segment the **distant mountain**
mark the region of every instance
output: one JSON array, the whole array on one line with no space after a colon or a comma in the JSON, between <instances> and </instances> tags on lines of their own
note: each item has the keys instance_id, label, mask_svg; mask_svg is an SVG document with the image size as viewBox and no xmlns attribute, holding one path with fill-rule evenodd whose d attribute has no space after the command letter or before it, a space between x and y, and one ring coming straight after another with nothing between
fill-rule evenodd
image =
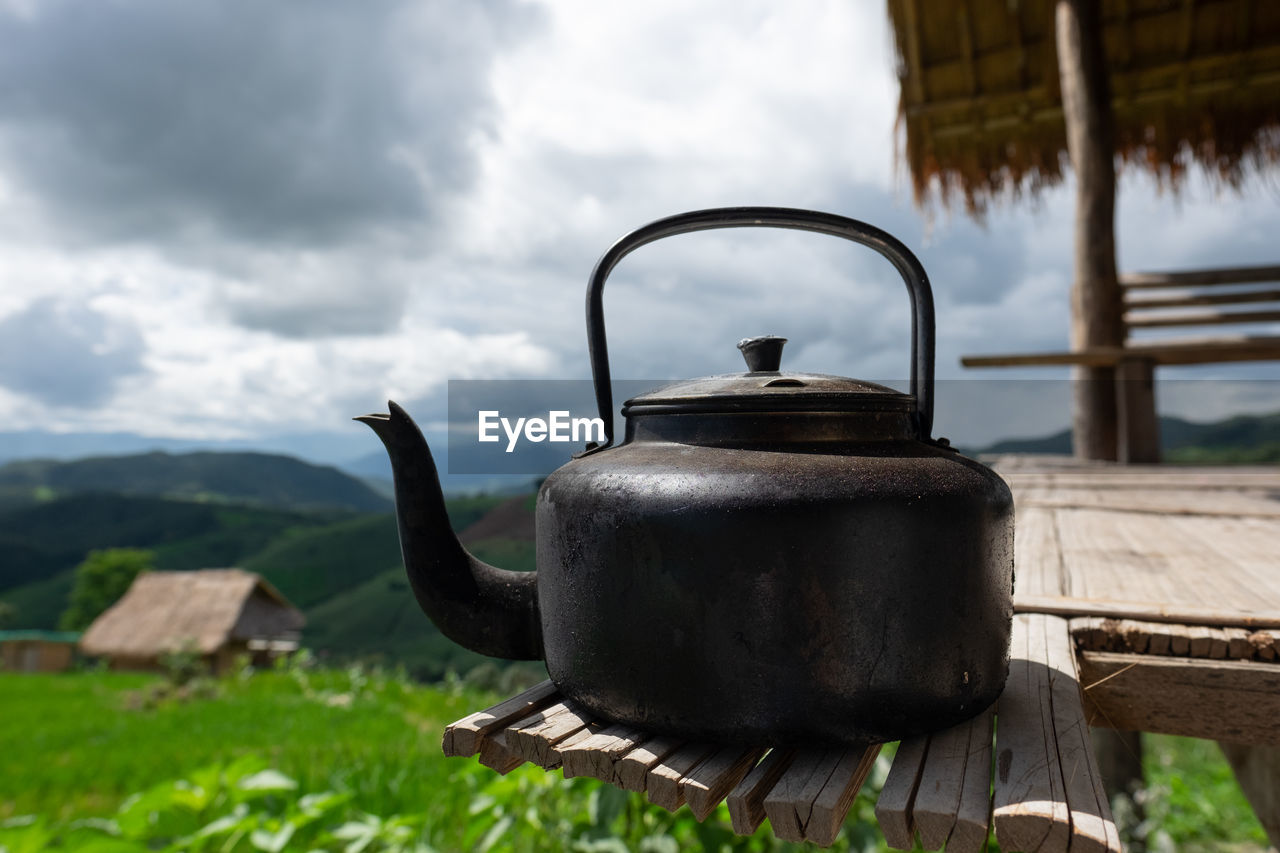
<instances>
[{"instance_id":1,"label":"distant mountain","mask_svg":"<svg viewBox=\"0 0 1280 853\"><path fill-rule=\"evenodd\" d=\"M259 453L198 452L181 454L154 452L140 455L96 457L70 461L40 460L14 461L0 468L0 493L12 498L23 493L43 498L88 492L111 492L125 495L167 497L188 500L243 503L290 509L336 509L383 513L391 508L391 502L359 480L332 467L316 466L291 457Z\"/></svg>"},{"instance_id":2,"label":"distant mountain","mask_svg":"<svg viewBox=\"0 0 1280 853\"><path fill-rule=\"evenodd\" d=\"M0 463L21 459L45 459L68 460L93 456L133 455L158 451L181 453L197 451L228 452L259 452L290 455L321 464L340 466L355 453L376 446L376 439L362 426L343 422L332 431L267 435L252 439L194 439L148 436L126 432L53 432L41 430L0 431Z\"/></svg>"},{"instance_id":3,"label":"distant mountain","mask_svg":"<svg viewBox=\"0 0 1280 853\"><path fill-rule=\"evenodd\" d=\"M1280 412L1263 415L1240 415L1218 422L1200 423L1170 416L1159 418L1161 446L1166 460L1173 461L1215 463L1247 462L1264 463L1280 462ZM1072 453L1072 431L1068 429L1047 436L1003 440L973 452L985 454L1025 453L1068 454Z\"/></svg>"}]
</instances>

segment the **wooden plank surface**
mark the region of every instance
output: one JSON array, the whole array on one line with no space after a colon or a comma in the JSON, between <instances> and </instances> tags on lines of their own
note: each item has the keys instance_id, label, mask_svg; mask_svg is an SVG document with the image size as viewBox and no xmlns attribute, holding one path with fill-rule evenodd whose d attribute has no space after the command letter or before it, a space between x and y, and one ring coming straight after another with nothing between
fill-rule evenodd
<instances>
[{"instance_id":1,"label":"wooden plank surface","mask_svg":"<svg viewBox=\"0 0 1280 853\"><path fill-rule=\"evenodd\" d=\"M1269 663L1087 652L1080 654L1080 677L1084 692L1088 725L1127 730L1179 735L1225 741L1280 746L1280 665Z\"/></svg>"}]
</instances>

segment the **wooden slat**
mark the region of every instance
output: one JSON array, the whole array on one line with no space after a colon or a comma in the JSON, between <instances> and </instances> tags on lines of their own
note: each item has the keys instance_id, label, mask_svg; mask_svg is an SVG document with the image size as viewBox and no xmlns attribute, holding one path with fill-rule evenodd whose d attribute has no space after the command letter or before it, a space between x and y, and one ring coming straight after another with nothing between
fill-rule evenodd
<instances>
[{"instance_id":1,"label":"wooden slat","mask_svg":"<svg viewBox=\"0 0 1280 853\"><path fill-rule=\"evenodd\" d=\"M959 725L931 735L926 757L918 784L911 815L918 832L921 846L926 850L938 850L945 844L955 824L970 747L971 724L967 721Z\"/></svg>"},{"instance_id":2,"label":"wooden slat","mask_svg":"<svg viewBox=\"0 0 1280 853\"><path fill-rule=\"evenodd\" d=\"M1280 266L1272 265L1184 271L1124 273L1118 276L1118 282L1124 289L1135 289L1256 283L1280 281Z\"/></svg>"},{"instance_id":3,"label":"wooden slat","mask_svg":"<svg viewBox=\"0 0 1280 853\"><path fill-rule=\"evenodd\" d=\"M1044 663L1045 636L1044 617L1034 614L1018 614L1014 619L1009 678L999 700L996 745L996 769L993 798L993 820L997 841L1005 850L1034 851L1044 845L1051 850L1065 850L1069 840L1070 814L1065 795L1062 772L1053 738L1053 722L1048 671Z\"/></svg>"},{"instance_id":4,"label":"wooden slat","mask_svg":"<svg viewBox=\"0 0 1280 853\"><path fill-rule=\"evenodd\" d=\"M1143 601L1113 601L1063 597L1020 596L1015 597L1015 611L1021 613L1041 613L1066 617L1079 616L1099 616L1117 619L1130 619L1173 624L1194 624L1261 629L1280 628L1280 612L1268 611L1243 612L1216 607Z\"/></svg>"},{"instance_id":5,"label":"wooden slat","mask_svg":"<svg viewBox=\"0 0 1280 853\"><path fill-rule=\"evenodd\" d=\"M947 853L979 853L987 848L991 817L992 749L994 722L994 708L989 708L969 722L969 747L955 823L946 842Z\"/></svg>"},{"instance_id":6,"label":"wooden slat","mask_svg":"<svg viewBox=\"0 0 1280 853\"><path fill-rule=\"evenodd\" d=\"M697 820L705 820L730 791L735 788L756 765L766 749L737 746L726 746L719 749L696 767L682 779L681 786L684 798Z\"/></svg>"},{"instance_id":7,"label":"wooden slat","mask_svg":"<svg viewBox=\"0 0 1280 853\"><path fill-rule=\"evenodd\" d=\"M483 711L472 714L446 727L442 743L443 750L446 756L464 757L474 755L479 751L481 740L487 734L504 728L511 722L554 702L558 694L553 682L547 680L514 697Z\"/></svg>"},{"instance_id":8,"label":"wooden slat","mask_svg":"<svg viewBox=\"0 0 1280 853\"><path fill-rule=\"evenodd\" d=\"M829 778L812 802L809 817L803 828L804 839L823 847L831 846L835 841L851 806L874 764L881 748L880 743L847 748Z\"/></svg>"},{"instance_id":9,"label":"wooden slat","mask_svg":"<svg viewBox=\"0 0 1280 853\"><path fill-rule=\"evenodd\" d=\"M684 802L684 795L680 784L681 780L701 762L715 752L716 746L703 743L689 743L656 763L649 770L646 777L646 787L647 795L651 802L670 811L676 811Z\"/></svg>"},{"instance_id":10,"label":"wooden slat","mask_svg":"<svg viewBox=\"0 0 1280 853\"><path fill-rule=\"evenodd\" d=\"M765 798L764 805L773 833L779 838L787 841L804 842L804 828L809 820L813 803L832 775L842 756L839 751L820 748L805 748L798 751L791 764Z\"/></svg>"},{"instance_id":11,"label":"wooden slat","mask_svg":"<svg viewBox=\"0 0 1280 853\"><path fill-rule=\"evenodd\" d=\"M1081 692L1077 676L1074 648L1065 619L1041 617L1045 627L1045 663L1048 668L1053 719L1053 740L1061 766L1070 818L1070 850L1074 853L1120 852L1122 848L1092 746L1083 708Z\"/></svg>"},{"instance_id":12,"label":"wooden slat","mask_svg":"<svg viewBox=\"0 0 1280 853\"><path fill-rule=\"evenodd\" d=\"M733 830L737 835L752 835L766 817L764 803L765 798L790 765L796 753L792 748L774 748L749 773L726 798Z\"/></svg>"},{"instance_id":13,"label":"wooden slat","mask_svg":"<svg viewBox=\"0 0 1280 853\"><path fill-rule=\"evenodd\" d=\"M1083 365L1088 366L1113 366L1128 357L1148 358L1165 365L1181 365L1275 360L1280 357L1280 336L1241 336L1192 339L1129 341L1125 347L1097 347L1071 352L1046 352L962 356L960 360L964 367L1057 366Z\"/></svg>"},{"instance_id":14,"label":"wooden slat","mask_svg":"<svg viewBox=\"0 0 1280 853\"><path fill-rule=\"evenodd\" d=\"M525 763L524 759L510 750L507 745L503 732L495 731L482 737L479 749L479 762L483 765L502 775L506 775L517 767Z\"/></svg>"},{"instance_id":15,"label":"wooden slat","mask_svg":"<svg viewBox=\"0 0 1280 853\"><path fill-rule=\"evenodd\" d=\"M915 825L913 815L913 808L917 790L926 759L929 743L929 736L920 736L900 742L888 776L877 800L875 811L878 823L889 847L901 850L909 850L914 847Z\"/></svg>"},{"instance_id":16,"label":"wooden slat","mask_svg":"<svg viewBox=\"0 0 1280 853\"><path fill-rule=\"evenodd\" d=\"M1187 293L1179 295L1150 298L1128 299L1123 303L1126 310L1135 311L1156 308L1174 308L1204 306L1226 304L1238 304L1280 301L1280 289L1263 289L1234 292L1198 293Z\"/></svg>"},{"instance_id":17,"label":"wooden slat","mask_svg":"<svg viewBox=\"0 0 1280 853\"><path fill-rule=\"evenodd\" d=\"M1269 663L1085 652L1080 655L1080 678L1084 689L1086 713L1089 725L1119 729L1280 746L1280 665Z\"/></svg>"},{"instance_id":18,"label":"wooden slat","mask_svg":"<svg viewBox=\"0 0 1280 853\"><path fill-rule=\"evenodd\" d=\"M586 740L572 747L555 749L560 754L564 778L586 776L610 783L615 777L615 763L645 740L646 733L638 729L620 724L613 724L605 727Z\"/></svg>"},{"instance_id":19,"label":"wooden slat","mask_svg":"<svg viewBox=\"0 0 1280 853\"><path fill-rule=\"evenodd\" d=\"M676 738L659 736L649 740L638 746L621 758L616 766L617 784L624 790L636 792L644 792L648 771L657 763L684 745L684 740Z\"/></svg>"},{"instance_id":20,"label":"wooden slat","mask_svg":"<svg viewBox=\"0 0 1280 853\"><path fill-rule=\"evenodd\" d=\"M1181 327L1186 326L1203 326L1244 323L1263 323L1280 322L1280 310L1253 310L1251 311L1210 311L1194 313L1140 314L1125 313L1124 318L1125 325L1131 328Z\"/></svg>"},{"instance_id":21,"label":"wooden slat","mask_svg":"<svg viewBox=\"0 0 1280 853\"><path fill-rule=\"evenodd\" d=\"M586 728L594 720L572 700L563 700L547 707L526 718L516 721L507 731L507 740L512 750L527 760L545 768L559 766L560 757L555 747L571 735Z\"/></svg>"}]
</instances>

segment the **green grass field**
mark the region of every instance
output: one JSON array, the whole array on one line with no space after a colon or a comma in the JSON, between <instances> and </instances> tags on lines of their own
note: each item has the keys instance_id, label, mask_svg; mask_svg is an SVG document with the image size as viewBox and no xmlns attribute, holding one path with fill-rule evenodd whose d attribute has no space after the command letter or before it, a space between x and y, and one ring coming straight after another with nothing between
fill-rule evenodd
<instances>
[{"instance_id":1,"label":"green grass field","mask_svg":"<svg viewBox=\"0 0 1280 853\"><path fill-rule=\"evenodd\" d=\"M116 673L0 674L0 851L85 849L110 850L506 850L671 851L686 849L776 850L799 849L775 840L766 826L749 840L730 835L725 808L702 826L684 809L674 815L595 782L524 768L502 778L471 760L445 759L439 749L443 726L495 698L460 687L423 687L377 673L293 667L197 683L187 696L158 676ZM1153 849L1262 850L1266 839L1212 743L1160 737L1149 739L1147 825L1138 829ZM888 761L885 757L857 800L836 850L884 850L871 810Z\"/></svg>"}]
</instances>

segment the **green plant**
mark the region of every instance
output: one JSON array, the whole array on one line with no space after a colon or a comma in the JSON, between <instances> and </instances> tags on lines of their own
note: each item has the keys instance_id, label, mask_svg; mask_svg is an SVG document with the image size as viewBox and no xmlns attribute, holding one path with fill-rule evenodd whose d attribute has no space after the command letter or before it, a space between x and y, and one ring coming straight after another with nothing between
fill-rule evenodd
<instances>
[{"instance_id":1,"label":"green plant","mask_svg":"<svg viewBox=\"0 0 1280 853\"><path fill-rule=\"evenodd\" d=\"M126 592L138 574L151 569L154 563L154 552L136 548L111 548L91 551L76 568L68 606L60 620L60 626L65 630L83 630Z\"/></svg>"}]
</instances>

